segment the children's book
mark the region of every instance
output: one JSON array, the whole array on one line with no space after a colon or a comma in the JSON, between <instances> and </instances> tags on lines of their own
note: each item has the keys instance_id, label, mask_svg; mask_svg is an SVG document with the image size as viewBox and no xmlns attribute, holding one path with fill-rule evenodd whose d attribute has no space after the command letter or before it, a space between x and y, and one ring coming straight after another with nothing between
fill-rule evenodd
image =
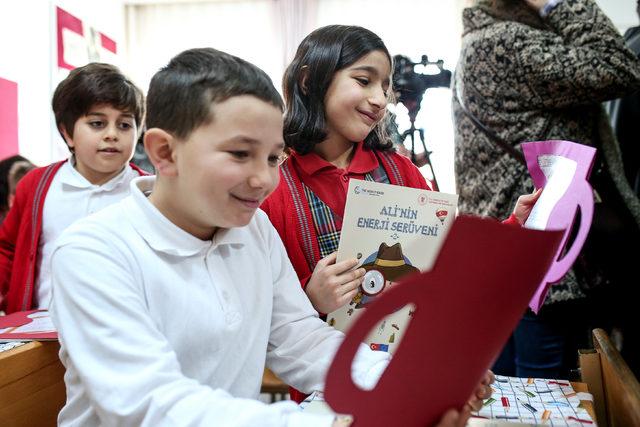
<instances>
[{"instance_id":1,"label":"children's book","mask_svg":"<svg viewBox=\"0 0 640 427\"><path fill-rule=\"evenodd\" d=\"M352 179L349 185L337 258L337 262L351 258L358 258L359 266L366 270L363 283L351 302L326 316L328 323L337 329L346 332L365 307L383 293L394 287L398 280L408 275L431 268L447 233L455 217L458 195ZM390 315L377 325L365 341L372 349L393 353L412 316L412 306L408 305Z\"/></svg>"},{"instance_id":2,"label":"children's book","mask_svg":"<svg viewBox=\"0 0 640 427\"><path fill-rule=\"evenodd\" d=\"M0 316L0 342L19 341L37 341L58 340L57 332L52 322L48 311L44 310L32 310L13 313L6 316Z\"/></svg>"}]
</instances>

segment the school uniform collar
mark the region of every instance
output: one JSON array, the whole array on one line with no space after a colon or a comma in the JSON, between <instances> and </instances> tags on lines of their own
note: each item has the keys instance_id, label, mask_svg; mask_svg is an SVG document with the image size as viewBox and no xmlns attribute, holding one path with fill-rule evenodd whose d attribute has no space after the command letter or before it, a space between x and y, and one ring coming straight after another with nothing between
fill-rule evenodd
<instances>
[{"instance_id":1,"label":"school uniform collar","mask_svg":"<svg viewBox=\"0 0 640 427\"><path fill-rule=\"evenodd\" d=\"M73 155L69 160L65 162L57 173L57 177L64 187L69 187L69 189L85 189L96 188L106 192L111 191L123 183L134 170L127 163L121 172L102 185L95 185L88 181L75 167L76 161Z\"/></svg>"},{"instance_id":2,"label":"school uniform collar","mask_svg":"<svg viewBox=\"0 0 640 427\"><path fill-rule=\"evenodd\" d=\"M374 152L370 149L365 147L363 142L358 142L354 148L354 153L350 163L346 171L351 174L364 174L370 172L378 167L378 160ZM305 155L301 155L294 152L291 157L304 173L311 176L321 171L337 170L337 167L324 159L314 152L311 152Z\"/></svg>"},{"instance_id":3,"label":"school uniform collar","mask_svg":"<svg viewBox=\"0 0 640 427\"><path fill-rule=\"evenodd\" d=\"M125 200L125 208L131 221L140 235L154 250L177 256L183 256L206 255L208 251L222 245L238 245L243 246L247 240L245 227L226 229L219 229L211 240L202 240L185 231L173 223L167 218L149 201L147 196L151 193L155 180L155 176L145 176L136 178L131 181L131 196Z\"/></svg>"}]
</instances>

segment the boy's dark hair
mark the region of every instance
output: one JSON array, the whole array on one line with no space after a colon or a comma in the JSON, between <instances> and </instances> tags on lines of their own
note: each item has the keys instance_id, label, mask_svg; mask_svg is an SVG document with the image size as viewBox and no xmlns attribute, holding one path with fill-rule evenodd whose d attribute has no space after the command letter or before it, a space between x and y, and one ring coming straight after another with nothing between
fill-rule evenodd
<instances>
[{"instance_id":1,"label":"boy's dark hair","mask_svg":"<svg viewBox=\"0 0 640 427\"><path fill-rule=\"evenodd\" d=\"M144 119L144 96L140 89L132 82L115 66L103 63L90 63L84 66L73 69L65 79L57 86L52 99L52 106L58 130L63 138L62 128L64 128L69 136L73 137L74 126L77 120L88 113L93 106L100 105L109 105L116 109L133 114L138 129L142 128L142 123Z\"/></svg>"},{"instance_id":2,"label":"boy's dark hair","mask_svg":"<svg viewBox=\"0 0 640 427\"><path fill-rule=\"evenodd\" d=\"M286 70L283 79L283 90L286 106L284 122L284 138L286 146L301 154L308 154L317 143L321 142L327 138L324 102L327 91L336 72L351 65L367 54L373 51L382 51L387 57L393 70L392 59L383 41L374 32L358 26L330 25L318 29L309 34L300 44L293 60ZM365 139L365 146L379 150L389 150L394 146L386 133L388 114L375 127ZM301 86L302 74L306 75L304 92Z\"/></svg>"},{"instance_id":3,"label":"boy's dark hair","mask_svg":"<svg viewBox=\"0 0 640 427\"><path fill-rule=\"evenodd\" d=\"M156 128L163 129L179 139L186 139L196 128L213 120L211 109L212 104L222 102L234 96L251 95L276 107L283 111L283 101L267 74L256 66L238 57L210 48L198 48L184 51L176 56L164 67L154 75L151 81L147 98L147 129Z\"/></svg>"}]
</instances>

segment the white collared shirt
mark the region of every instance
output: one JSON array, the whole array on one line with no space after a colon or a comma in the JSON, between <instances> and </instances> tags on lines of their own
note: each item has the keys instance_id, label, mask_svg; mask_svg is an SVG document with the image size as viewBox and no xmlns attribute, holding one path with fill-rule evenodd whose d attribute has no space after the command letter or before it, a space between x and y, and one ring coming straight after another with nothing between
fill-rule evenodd
<instances>
[{"instance_id":1,"label":"white collared shirt","mask_svg":"<svg viewBox=\"0 0 640 427\"><path fill-rule=\"evenodd\" d=\"M281 241L264 213L260 210L246 227L218 230L211 241L202 241L174 225L149 202L143 193L153 187L154 176L133 180L130 197L74 224L59 238L53 254L53 291L52 314L60 335L62 361L66 368L67 402L58 419L60 426L120 425L125 426L330 426L333 417L302 413L292 401L267 405L257 401L265 362L284 381L303 391L322 390L326 371L343 335L320 320L300 286ZM354 365L354 379L365 386L375 382L388 361L387 353L370 351L363 345Z\"/></svg>"},{"instance_id":2,"label":"white collared shirt","mask_svg":"<svg viewBox=\"0 0 640 427\"><path fill-rule=\"evenodd\" d=\"M51 298L51 276L50 259L55 241L64 230L77 220L100 210L107 206L120 201L129 194L131 180L140 175L128 165L117 175L107 182L101 185L92 184L73 167L73 158L63 164L55 175L46 196L43 208L42 229L39 244L39 266L37 278L35 284L36 298L35 305L41 309L48 309Z\"/></svg>"}]
</instances>

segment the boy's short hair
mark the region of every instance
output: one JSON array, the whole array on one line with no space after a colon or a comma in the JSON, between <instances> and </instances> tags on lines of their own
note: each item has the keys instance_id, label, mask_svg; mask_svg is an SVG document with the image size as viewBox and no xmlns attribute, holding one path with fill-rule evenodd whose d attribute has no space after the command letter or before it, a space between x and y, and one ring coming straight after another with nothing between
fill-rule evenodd
<instances>
[{"instance_id":1,"label":"boy's short hair","mask_svg":"<svg viewBox=\"0 0 640 427\"><path fill-rule=\"evenodd\" d=\"M151 81L147 98L147 129L159 128L182 140L186 139L196 128L213 120L211 109L212 104L222 102L234 96L251 95L276 107L283 111L283 101L267 74L256 66L238 57L210 48L198 48L184 51L176 56L164 67L154 75Z\"/></svg>"},{"instance_id":2,"label":"boy's short hair","mask_svg":"<svg viewBox=\"0 0 640 427\"><path fill-rule=\"evenodd\" d=\"M64 128L69 136L73 137L74 126L77 120L88 113L93 106L100 105L109 105L116 109L133 114L138 129L142 128L142 123L144 119L144 96L141 90L131 81L114 65L102 63L90 63L84 66L72 70L66 78L57 86L52 99L52 106L58 130L63 138L62 128Z\"/></svg>"}]
</instances>

